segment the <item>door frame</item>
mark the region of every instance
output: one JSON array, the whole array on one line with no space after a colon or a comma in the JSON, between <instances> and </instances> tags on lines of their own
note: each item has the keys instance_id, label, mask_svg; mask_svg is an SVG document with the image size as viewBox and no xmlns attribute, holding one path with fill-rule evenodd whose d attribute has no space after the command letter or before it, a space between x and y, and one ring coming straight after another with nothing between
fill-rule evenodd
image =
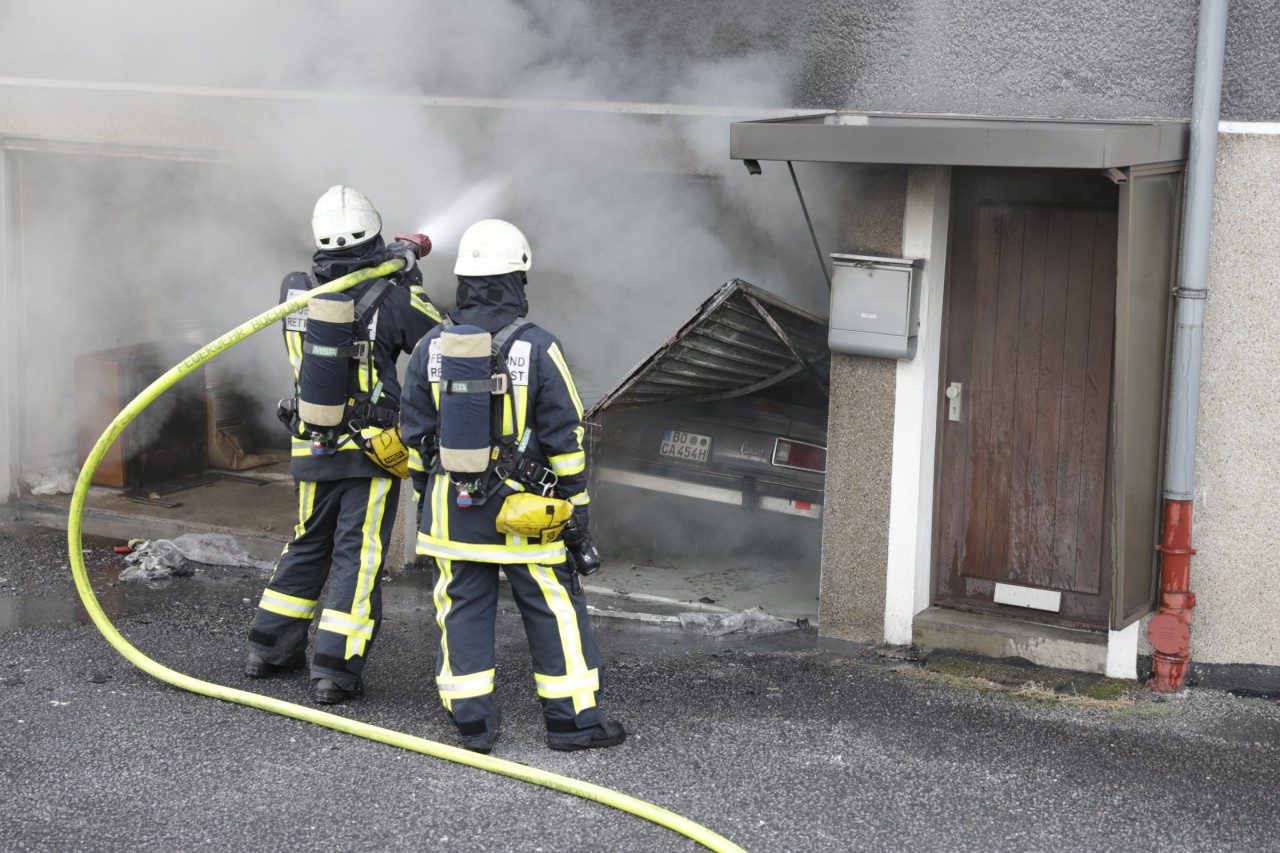
<instances>
[{"instance_id":1,"label":"door frame","mask_svg":"<svg viewBox=\"0 0 1280 853\"><path fill-rule=\"evenodd\" d=\"M940 382L943 306L951 211L951 167L934 165L910 165L904 212L903 256L922 259L917 354L913 360L897 360L884 634L885 643L905 645L912 643L913 618L931 607L933 583L934 497L936 483L938 418L941 410ZM1140 618L1145 608L1130 608L1123 618L1113 615L1107 642L1108 675L1133 678L1138 650ZM1122 187L1120 246L1129 246L1132 212L1126 208L1127 187ZM1184 160L1131 167L1134 174L1184 170ZM1169 239L1175 256L1180 239L1180 215ZM1118 589L1113 599L1118 605L1124 600ZM1123 547L1119 536L1112 538L1117 549Z\"/></svg>"}]
</instances>

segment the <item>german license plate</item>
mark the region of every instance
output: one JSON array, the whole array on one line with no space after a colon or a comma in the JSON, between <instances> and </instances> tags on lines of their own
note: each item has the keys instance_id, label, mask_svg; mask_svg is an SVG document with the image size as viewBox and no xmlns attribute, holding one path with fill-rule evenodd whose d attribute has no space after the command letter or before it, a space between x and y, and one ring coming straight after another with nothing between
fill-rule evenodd
<instances>
[{"instance_id":1,"label":"german license plate","mask_svg":"<svg viewBox=\"0 0 1280 853\"><path fill-rule=\"evenodd\" d=\"M708 460L712 439L708 436L679 430L665 429L663 435L659 455L698 462L704 462Z\"/></svg>"}]
</instances>

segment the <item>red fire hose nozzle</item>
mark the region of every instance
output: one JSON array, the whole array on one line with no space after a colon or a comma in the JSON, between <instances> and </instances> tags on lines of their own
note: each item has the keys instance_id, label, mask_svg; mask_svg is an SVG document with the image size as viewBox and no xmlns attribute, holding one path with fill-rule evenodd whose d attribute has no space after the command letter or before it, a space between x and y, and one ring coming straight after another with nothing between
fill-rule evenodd
<instances>
[{"instance_id":1,"label":"red fire hose nozzle","mask_svg":"<svg viewBox=\"0 0 1280 853\"><path fill-rule=\"evenodd\" d=\"M396 241L402 241L411 244L415 247L413 251L417 259L421 259L429 254L432 248L432 244L430 238L424 234L419 233L410 235L402 234L396 235Z\"/></svg>"}]
</instances>

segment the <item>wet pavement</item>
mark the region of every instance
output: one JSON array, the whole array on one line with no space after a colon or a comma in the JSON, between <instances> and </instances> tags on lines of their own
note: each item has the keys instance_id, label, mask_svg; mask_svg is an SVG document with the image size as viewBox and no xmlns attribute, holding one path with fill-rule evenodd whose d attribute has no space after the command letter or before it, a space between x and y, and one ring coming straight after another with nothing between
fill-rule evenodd
<instances>
[{"instance_id":1,"label":"wet pavement","mask_svg":"<svg viewBox=\"0 0 1280 853\"><path fill-rule=\"evenodd\" d=\"M1280 822L1280 708L1272 701L1198 690L1164 701L1117 683L1001 662L828 642L802 630L765 638L705 638L669 622L641 621L633 602L597 597L595 625L607 663L606 708L632 732L626 744L609 750L562 755L545 749L520 620L508 601L499 616L498 692L506 716L495 756L603 785L675 811L754 851L931 850L1274 850ZM110 648L75 601L62 531L0 522L0 839L12 850L596 850L657 851L704 849L670 830L593 802L171 687L139 671ZM264 571L206 566L187 578L121 584L114 540L85 540L86 556L99 600L128 640L157 661L192 676L307 704L306 678L298 675L254 683L238 675ZM371 723L454 744L431 685L435 632L425 574L409 567L386 584L386 619L368 674L365 696L336 712Z\"/></svg>"}]
</instances>

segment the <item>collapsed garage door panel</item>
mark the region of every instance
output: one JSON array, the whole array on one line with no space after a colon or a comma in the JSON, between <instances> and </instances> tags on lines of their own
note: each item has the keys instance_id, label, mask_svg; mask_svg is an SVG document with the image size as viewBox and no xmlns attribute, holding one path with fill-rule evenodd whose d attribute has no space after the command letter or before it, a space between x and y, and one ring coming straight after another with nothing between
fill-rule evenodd
<instances>
[{"instance_id":1,"label":"collapsed garage door panel","mask_svg":"<svg viewBox=\"0 0 1280 853\"><path fill-rule=\"evenodd\" d=\"M826 383L818 368L828 359L827 320L740 279L733 279L718 289L685 324L589 409L586 418L591 419L607 409L629 408L674 400L709 401L752 393L801 373L811 374L815 382Z\"/></svg>"}]
</instances>

